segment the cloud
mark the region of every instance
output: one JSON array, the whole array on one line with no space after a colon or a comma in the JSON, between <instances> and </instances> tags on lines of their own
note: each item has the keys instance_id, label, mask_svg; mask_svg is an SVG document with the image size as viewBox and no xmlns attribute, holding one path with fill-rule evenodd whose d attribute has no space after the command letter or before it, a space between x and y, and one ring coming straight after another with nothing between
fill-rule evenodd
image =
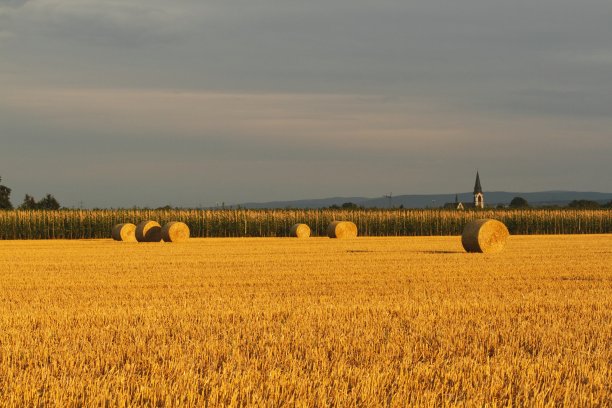
<instances>
[{"instance_id":1,"label":"cloud","mask_svg":"<svg viewBox=\"0 0 612 408\"><path fill-rule=\"evenodd\" d=\"M179 8L166 6L161 1L131 2L112 0L39 0L35 1L11 2L13 25L14 30L26 36L26 31L15 26L28 27L27 33L60 38L65 41L79 42L91 45L101 45L126 47L175 38L180 30L180 20L186 16Z\"/></svg>"},{"instance_id":2,"label":"cloud","mask_svg":"<svg viewBox=\"0 0 612 408\"><path fill-rule=\"evenodd\" d=\"M577 118L609 120L612 103L612 95L607 92L578 90L560 90L527 89L506 94L482 109L496 109L500 112L511 113L517 116L548 116L560 118Z\"/></svg>"},{"instance_id":3,"label":"cloud","mask_svg":"<svg viewBox=\"0 0 612 408\"><path fill-rule=\"evenodd\" d=\"M392 144L398 147L407 143L427 144L431 146L446 142L452 130L441 121L431 119L444 108L422 101L418 103L372 95L321 94L252 94L115 89L12 89L8 88L0 105L4 110L38 119L58 129L64 129L72 133L83 133L97 129L123 136L129 134L131 138L150 144L161 140L165 143L176 142L210 141L218 145L213 155L233 144L233 150L251 154L255 149L261 156L272 145L293 147L296 152L301 148L315 150L323 144L330 154L361 151L373 154L376 150L385 149L381 143ZM330 155L321 149L321 156Z\"/></svg>"},{"instance_id":4,"label":"cloud","mask_svg":"<svg viewBox=\"0 0 612 408\"><path fill-rule=\"evenodd\" d=\"M435 0L425 2L350 0L230 0L226 1L198 0L63 0L9 1L0 1L0 125L0 164L14 168L23 183L36 183L45 168L61 162L62 179L98 198L103 185L112 190L114 177L125 163L125 191L135 184L153 198L162 179L166 190L206 182L206 190L229 201L279 198L302 192L306 196L320 196L344 187L348 194L368 194L379 190L413 192L454 191L459 172L471 175L476 165L511 189L580 187L577 176L593 169L590 179L594 189L611 190L610 181L602 176L612 170L602 153L610 151L609 129L612 86L612 4L607 0L519 0L510 2ZM109 191L108 202L125 199ZM567 175L568 162L580 169ZM44 183L60 188L50 175ZM138 205L136 194L125 203Z\"/></svg>"},{"instance_id":5,"label":"cloud","mask_svg":"<svg viewBox=\"0 0 612 408\"><path fill-rule=\"evenodd\" d=\"M0 0L0 45L2 42L2 40L8 39L12 37L12 32L7 28L11 21L11 16L15 9L20 7L29 0Z\"/></svg>"},{"instance_id":6,"label":"cloud","mask_svg":"<svg viewBox=\"0 0 612 408\"><path fill-rule=\"evenodd\" d=\"M124 87L201 89L240 92L285 92L410 94L416 97L437 95L444 99L502 95L506 92L535 85L545 89L555 89L594 69L597 61L579 60L579 55L607 54L612 36L609 20L612 4L598 0L589 0L580 4L566 0L523 1L504 3L476 0L461 2L446 0L410 3L389 0L373 3L364 0L307 2L266 0L256 2L240 0L222 2L196 1L39 0L27 3L15 16L11 29L20 37L10 50L12 56L58 87L76 83L84 87ZM610 70L594 75L585 75L579 80L592 88L604 82L611 83Z\"/></svg>"}]
</instances>

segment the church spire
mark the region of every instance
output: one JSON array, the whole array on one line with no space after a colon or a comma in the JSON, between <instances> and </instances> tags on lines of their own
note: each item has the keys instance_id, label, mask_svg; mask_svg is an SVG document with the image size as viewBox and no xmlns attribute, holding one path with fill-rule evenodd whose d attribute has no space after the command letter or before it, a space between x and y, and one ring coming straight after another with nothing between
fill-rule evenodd
<instances>
[{"instance_id":1,"label":"church spire","mask_svg":"<svg viewBox=\"0 0 612 408\"><path fill-rule=\"evenodd\" d=\"M477 172L476 179L474 189L474 207L477 208L484 208L484 196L481 185L479 174L478 170Z\"/></svg>"},{"instance_id":2,"label":"church spire","mask_svg":"<svg viewBox=\"0 0 612 408\"><path fill-rule=\"evenodd\" d=\"M479 174L478 170L477 172L476 179L474 189L474 194L477 194L482 193L482 189Z\"/></svg>"}]
</instances>

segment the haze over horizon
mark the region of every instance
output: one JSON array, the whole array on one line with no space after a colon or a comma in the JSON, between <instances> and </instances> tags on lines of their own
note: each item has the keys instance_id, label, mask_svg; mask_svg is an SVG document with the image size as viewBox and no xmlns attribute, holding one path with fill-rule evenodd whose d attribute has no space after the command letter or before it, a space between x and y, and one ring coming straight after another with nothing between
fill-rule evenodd
<instances>
[{"instance_id":1,"label":"haze over horizon","mask_svg":"<svg viewBox=\"0 0 612 408\"><path fill-rule=\"evenodd\" d=\"M13 188L12 203L18 206L26 192L38 198L52 192L64 206L108 207L155 206L193 206L341 196L379 197L391 191L396 195L470 191L478 167L485 191L530 191L563 190L612 192L612 2L601 0L551 0L503 2L435 0L427 2L344 0L175 1L149 0L0 0L0 175L3 184Z\"/></svg>"}]
</instances>

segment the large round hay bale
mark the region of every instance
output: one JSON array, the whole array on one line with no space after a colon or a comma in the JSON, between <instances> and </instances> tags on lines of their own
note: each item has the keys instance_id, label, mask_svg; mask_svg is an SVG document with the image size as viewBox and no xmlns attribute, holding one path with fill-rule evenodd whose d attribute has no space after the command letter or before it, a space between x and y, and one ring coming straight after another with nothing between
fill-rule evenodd
<instances>
[{"instance_id":1,"label":"large round hay bale","mask_svg":"<svg viewBox=\"0 0 612 408\"><path fill-rule=\"evenodd\" d=\"M502 222L491 219L478 219L468 223L464 228L462 235L462 245L467 252L490 253L496 253L502 251L509 235L508 229Z\"/></svg>"},{"instance_id":2,"label":"large round hay bale","mask_svg":"<svg viewBox=\"0 0 612 408\"><path fill-rule=\"evenodd\" d=\"M183 242L188 240L190 236L190 232L189 228L185 223L181 222L170 222L165 224L161 230L162 239L166 242Z\"/></svg>"},{"instance_id":3,"label":"large round hay bale","mask_svg":"<svg viewBox=\"0 0 612 408\"><path fill-rule=\"evenodd\" d=\"M136 238L138 242L160 242L162 238L161 235L161 228L160 224L154 221L143 221L138 224L136 231Z\"/></svg>"},{"instance_id":4,"label":"large round hay bale","mask_svg":"<svg viewBox=\"0 0 612 408\"><path fill-rule=\"evenodd\" d=\"M356 225L352 222L348 221L334 221L330 223L327 229L327 234L329 238L337 238L342 239L353 238L357 237L358 233L358 229Z\"/></svg>"},{"instance_id":5,"label":"large round hay bale","mask_svg":"<svg viewBox=\"0 0 612 408\"><path fill-rule=\"evenodd\" d=\"M129 223L121 223L123 224L118 224L113 227L111 234L113 239L117 241L130 242L136 242L135 229L136 231L136 225Z\"/></svg>"},{"instance_id":6,"label":"large round hay bale","mask_svg":"<svg viewBox=\"0 0 612 408\"><path fill-rule=\"evenodd\" d=\"M310 228L307 224L299 223L294 225L293 225L290 231L290 235L291 237L302 238L306 238L310 237L311 233L311 229Z\"/></svg>"}]
</instances>

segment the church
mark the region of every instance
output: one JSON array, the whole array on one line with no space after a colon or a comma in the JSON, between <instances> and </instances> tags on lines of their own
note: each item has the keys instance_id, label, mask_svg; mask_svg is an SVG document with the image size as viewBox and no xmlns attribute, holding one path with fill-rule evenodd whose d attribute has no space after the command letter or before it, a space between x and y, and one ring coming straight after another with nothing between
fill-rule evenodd
<instances>
[{"instance_id":1,"label":"church","mask_svg":"<svg viewBox=\"0 0 612 408\"><path fill-rule=\"evenodd\" d=\"M476 178L473 195L474 198L473 203L465 203L459 202L457 194L455 197L455 203L446 203L444 206L445 209L454 209L458 210L471 209L484 209L484 196L481 185L479 174L477 170Z\"/></svg>"}]
</instances>

